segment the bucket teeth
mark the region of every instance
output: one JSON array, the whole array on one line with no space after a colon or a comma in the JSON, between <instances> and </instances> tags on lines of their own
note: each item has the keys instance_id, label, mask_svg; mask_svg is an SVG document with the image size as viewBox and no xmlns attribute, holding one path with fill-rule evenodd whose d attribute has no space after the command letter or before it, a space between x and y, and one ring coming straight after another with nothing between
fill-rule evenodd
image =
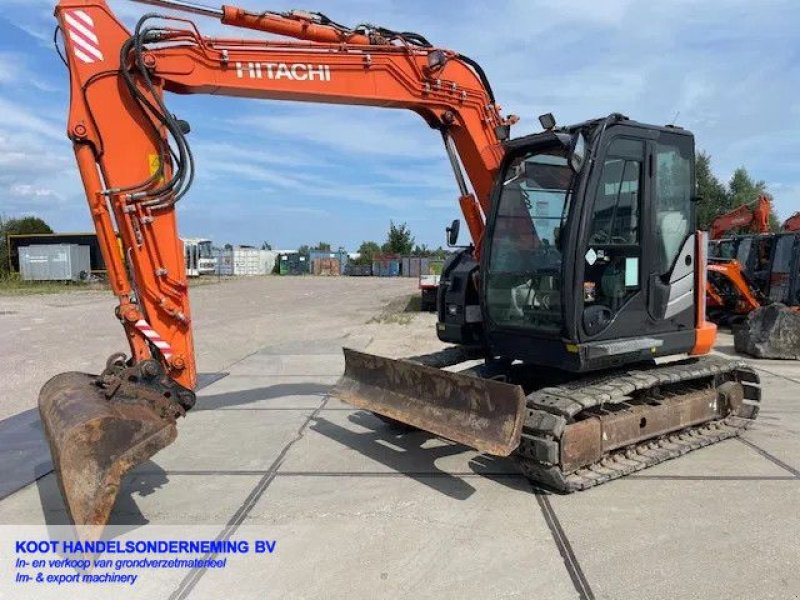
<instances>
[{"instance_id":1,"label":"bucket teeth","mask_svg":"<svg viewBox=\"0 0 800 600\"><path fill-rule=\"evenodd\" d=\"M108 399L96 383L97 376L71 372L57 375L45 384L39 395L39 411L51 452L56 476L69 516L77 526L102 526L107 523L119 490L122 477L133 467L145 461L176 439L177 431L174 417L159 415L146 401L131 397Z\"/></svg>"}]
</instances>

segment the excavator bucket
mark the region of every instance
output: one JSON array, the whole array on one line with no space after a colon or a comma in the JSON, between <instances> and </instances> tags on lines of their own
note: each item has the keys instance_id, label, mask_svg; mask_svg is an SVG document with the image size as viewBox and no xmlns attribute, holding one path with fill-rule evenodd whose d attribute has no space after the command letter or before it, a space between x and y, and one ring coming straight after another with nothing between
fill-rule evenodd
<instances>
[{"instance_id":1,"label":"excavator bucket","mask_svg":"<svg viewBox=\"0 0 800 600\"><path fill-rule=\"evenodd\" d=\"M333 392L334 396L352 405L390 418L490 454L500 456L509 456L519 445L525 413L525 396L522 387L442 370L404 360L389 359L344 348L345 372Z\"/></svg>"},{"instance_id":2,"label":"excavator bucket","mask_svg":"<svg viewBox=\"0 0 800 600\"><path fill-rule=\"evenodd\" d=\"M76 526L104 526L107 522L119 491L121 479L127 471L146 460L176 439L177 431L174 418L163 418L145 399L116 395L112 401L108 399L96 382L97 377L82 373L70 372L57 375L45 384L39 395L39 411L49 445L58 482L68 512Z\"/></svg>"}]
</instances>

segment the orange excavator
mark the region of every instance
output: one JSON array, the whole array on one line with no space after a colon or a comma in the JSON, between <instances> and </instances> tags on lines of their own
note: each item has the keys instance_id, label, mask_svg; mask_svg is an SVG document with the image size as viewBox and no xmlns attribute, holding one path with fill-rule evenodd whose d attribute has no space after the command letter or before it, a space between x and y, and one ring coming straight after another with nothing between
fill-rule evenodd
<instances>
[{"instance_id":1,"label":"orange excavator","mask_svg":"<svg viewBox=\"0 0 800 600\"><path fill-rule=\"evenodd\" d=\"M797 212L784 221L781 227L782 231L793 232L800 231L800 212Z\"/></svg>"},{"instance_id":2,"label":"orange excavator","mask_svg":"<svg viewBox=\"0 0 800 600\"><path fill-rule=\"evenodd\" d=\"M102 0L59 0L56 10L72 92L67 128L118 305L116 314L128 338L131 355L113 354L100 374L63 373L50 380L40 392L39 408L67 509L76 525L106 524L124 473L176 439L176 423L195 403L196 372L186 275L176 220L176 205L187 193L194 177L188 125L167 107L167 93L227 95L259 99L334 103L411 109L442 138L457 180L460 204L473 241L442 279L439 336L456 336L465 323L481 332L469 342L431 355L395 360L345 349L345 371L333 393L351 404L496 456L511 456L535 483L563 492L586 489L740 433L756 416L761 393L757 374L745 364L709 355L717 329L705 320L705 235L695 228L694 137L682 128L641 124L617 113L569 126L558 126L551 114L540 117L542 132L510 140L513 117L503 118L481 66L460 53L434 47L422 35L369 25L347 27L315 12L249 12L229 5L216 9L181 0L147 0L151 4L215 18L228 25L277 34L295 40L207 38L186 18L146 13L129 32ZM477 357L484 363L461 371L443 369ZM457 243L458 226L450 227L451 244ZM115 233L119 233L125 252L118 254Z\"/></svg>"},{"instance_id":3,"label":"orange excavator","mask_svg":"<svg viewBox=\"0 0 800 600\"><path fill-rule=\"evenodd\" d=\"M760 290L752 284L745 272L746 261L731 257L715 256L714 248L722 248L728 240L722 240L724 235L736 229L743 229L759 234L769 233L769 218L772 210L771 201L766 195L760 195L755 202L742 205L727 213L715 217L709 226L710 248L707 294L706 300L709 317L715 321L725 323L740 320L763 304L764 297ZM730 246L734 253L739 250L741 240L737 238Z\"/></svg>"}]
</instances>

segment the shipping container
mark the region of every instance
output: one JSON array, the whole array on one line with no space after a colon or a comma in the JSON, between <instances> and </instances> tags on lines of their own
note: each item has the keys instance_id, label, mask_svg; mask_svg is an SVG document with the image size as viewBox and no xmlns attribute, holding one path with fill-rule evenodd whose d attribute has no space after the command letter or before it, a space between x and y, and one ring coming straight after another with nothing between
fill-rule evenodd
<instances>
[{"instance_id":1,"label":"shipping container","mask_svg":"<svg viewBox=\"0 0 800 600\"><path fill-rule=\"evenodd\" d=\"M75 244L55 244L53 245L35 245L19 247L19 255L20 269L23 280L28 281L79 281L84 280L91 274L90 246L82 246Z\"/></svg>"},{"instance_id":2,"label":"shipping container","mask_svg":"<svg viewBox=\"0 0 800 600\"><path fill-rule=\"evenodd\" d=\"M312 272L315 275L330 276L337 276L341 274L341 264L338 258L317 258L312 261Z\"/></svg>"},{"instance_id":3,"label":"shipping container","mask_svg":"<svg viewBox=\"0 0 800 600\"><path fill-rule=\"evenodd\" d=\"M349 276L372 276L373 272L372 264L367 264L361 265L350 262L346 267L345 274Z\"/></svg>"},{"instance_id":4,"label":"shipping container","mask_svg":"<svg viewBox=\"0 0 800 600\"><path fill-rule=\"evenodd\" d=\"M402 262L401 275L404 277L410 277L417 278L422 274L426 274L427 272L429 260L427 257L421 257L407 256L402 258Z\"/></svg>"},{"instance_id":5,"label":"shipping container","mask_svg":"<svg viewBox=\"0 0 800 600\"><path fill-rule=\"evenodd\" d=\"M316 261L332 259L339 261L339 274L344 273L349 260L349 256L347 252L344 248L340 248L335 251L324 252L316 250L311 250L309 257L309 270L311 273L315 273L316 269L314 265Z\"/></svg>"},{"instance_id":6,"label":"shipping container","mask_svg":"<svg viewBox=\"0 0 800 600\"><path fill-rule=\"evenodd\" d=\"M38 245L71 245L88 246L90 250L90 267L93 274L100 275L105 274L106 270L96 233L54 233L52 234L12 234L7 236L8 256L10 270L14 272L21 272L19 261L19 248ZM119 256L122 257L121 245L119 247Z\"/></svg>"},{"instance_id":7,"label":"shipping container","mask_svg":"<svg viewBox=\"0 0 800 600\"><path fill-rule=\"evenodd\" d=\"M280 262L279 271L280 275L301 275L308 272L308 261L306 256L303 256L297 253L282 253L279 257Z\"/></svg>"},{"instance_id":8,"label":"shipping container","mask_svg":"<svg viewBox=\"0 0 800 600\"><path fill-rule=\"evenodd\" d=\"M373 259L373 275L381 277L398 277L401 275L402 259L398 257L377 257Z\"/></svg>"},{"instance_id":9,"label":"shipping container","mask_svg":"<svg viewBox=\"0 0 800 600\"><path fill-rule=\"evenodd\" d=\"M231 249L223 250L219 257L218 263L219 267L219 274L227 276L259 276L271 274L274 268L277 256L277 252L252 248L238 247Z\"/></svg>"}]
</instances>

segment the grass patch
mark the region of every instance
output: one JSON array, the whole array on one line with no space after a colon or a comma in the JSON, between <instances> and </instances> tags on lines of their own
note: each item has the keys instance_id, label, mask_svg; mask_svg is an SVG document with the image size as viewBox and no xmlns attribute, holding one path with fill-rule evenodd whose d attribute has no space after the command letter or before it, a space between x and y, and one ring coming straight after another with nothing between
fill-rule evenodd
<instances>
[{"instance_id":1,"label":"grass patch","mask_svg":"<svg viewBox=\"0 0 800 600\"><path fill-rule=\"evenodd\" d=\"M367 323L395 324L404 325L408 325L414 318L414 314L421 312L422 303L420 294L413 294L399 297L389 302L379 315L371 318Z\"/></svg>"},{"instance_id":2,"label":"grass patch","mask_svg":"<svg viewBox=\"0 0 800 600\"><path fill-rule=\"evenodd\" d=\"M97 282L71 282L49 281L24 281L17 275L0 277L0 296L21 296L66 293L104 290L108 289L108 284Z\"/></svg>"}]
</instances>

